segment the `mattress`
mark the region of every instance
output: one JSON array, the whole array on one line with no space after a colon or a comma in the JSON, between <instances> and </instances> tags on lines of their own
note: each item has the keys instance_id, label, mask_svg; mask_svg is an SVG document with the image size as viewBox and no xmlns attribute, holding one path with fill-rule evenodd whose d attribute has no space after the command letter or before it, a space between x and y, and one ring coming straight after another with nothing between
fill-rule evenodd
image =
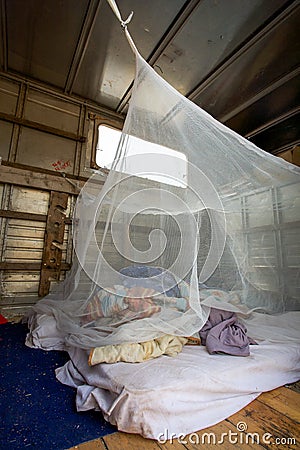
<instances>
[{"instance_id":1,"label":"mattress","mask_svg":"<svg viewBox=\"0 0 300 450\"><path fill-rule=\"evenodd\" d=\"M185 346L182 352L176 357L164 356L138 364L120 362L115 364L100 364L92 367L88 366L88 356L86 351L76 348L69 348L70 361L56 371L57 380L77 389L76 404L78 411L93 409L101 411L107 421L117 426L120 431L140 434L146 438L159 439L163 436L179 436L200 430L218 423L244 407L263 392L299 380L300 376L299 320L300 313L291 312L276 316L253 313L250 319L244 320L249 335L257 341L258 345L251 345L251 352L249 357L240 357L220 354L210 355L204 346Z\"/></svg>"}]
</instances>

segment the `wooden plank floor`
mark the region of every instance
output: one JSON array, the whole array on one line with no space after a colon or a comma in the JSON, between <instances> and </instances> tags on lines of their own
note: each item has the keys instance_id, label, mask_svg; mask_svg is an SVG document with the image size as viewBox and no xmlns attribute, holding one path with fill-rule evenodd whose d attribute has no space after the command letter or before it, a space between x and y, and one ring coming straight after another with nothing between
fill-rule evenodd
<instances>
[{"instance_id":1,"label":"wooden plank floor","mask_svg":"<svg viewBox=\"0 0 300 450\"><path fill-rule=\"evenodd\" d=\"M285 387L281 387L276 390L264 393L239 412L235 413L227 419L214 426L187 436L179 440L168 441L164 444L154 440L145 439L138 435L117 432L98 439L77 445L70 450L172 450L184 450L205 449L223 445L224 449L256 449L260 448L269 449L300 449L300 393Z\"/></svg>"}]
</instances>

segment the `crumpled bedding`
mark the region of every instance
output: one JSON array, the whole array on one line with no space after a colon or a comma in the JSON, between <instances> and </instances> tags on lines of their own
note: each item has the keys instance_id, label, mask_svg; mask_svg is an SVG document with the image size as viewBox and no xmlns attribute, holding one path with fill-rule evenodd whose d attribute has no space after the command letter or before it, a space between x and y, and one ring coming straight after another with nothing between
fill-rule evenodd
<instances>
[{"instance_id":1,"label":"crumpled bedding","mask_svg":"<svg viewBox=\"0 0 300 450\"><path fill-rule=\"evenodd\" d=\"M157 439L164 434L176 436L183 435L207 428L223 420L241 409L257 397L262 392L299 380L300 376L300 339L299 330L300 312L294 312L273 316L254 312L251 317L243 321L259 345L253 346L250 358L238 358L228 355L210 355L203 346L184 346L183 350L174 358L163 356L137 364L120 363L116 364L100 364L88 367L87 352L77 348L69 348L70 361L64 366L56 370L57 379L61 382L77 389L76 404L78 412L93 409L102 411L106 420L117 426L118 430L130 433L137 433L152 439Z\"/></svg>"},{"instance_id":2,"label":"crumpled bedding","mask_svg":"<svg viewBox=\"0 0 300 450\"><path fill-rule=\"evenodd\" d=\"M120 273L125 276L124 285L115 285L106 289L97 288L87 302L82 320L81 325L94 324L100 325L102 319L115 317L119 321L127 321L143 319L160 313L163 307L185 313L189 308L189 286L182 280L176 284L174 278L168 271L164 271L160 268L148 266L130 266L122 269ZM200 298L202 303L211 308L210 316L202 331L202 342L206 346L209 353L225 353L238 356L246 356L250 354L249 343L253 343L246 335L247 330L237 319L236 312L242 312L239 295L234 292L227 292L217 289L200 286ZM101 362L113 362L124 361L139 362L149 358L160 356L155 350L157 343L154 338L146 342L134 342L131 348L137 359L129 360L129 342L109 346L112 356L108 356L108 350L104 347L99 347L91 350L92 355L97 354L96 361ZM232 311L223 311L221 307L225 307ZM143 348L147 348L147 352L143 353ZM153 353L148 351L152 347ZM159 292L165 292L161 296Z\"/></svg>"},{"instance_id":3,"label":"crumpled bedding","mask_svg":"<svg viewBox=\"0 0 300 450\"><path fill-rule=\"evenodd\" d=\"M149 317L161 311L161 307L175 308L179 311L186 311L188 305L187 301L184 297L184 292L181 296L180 290L172 274L158 267L146 266L129 266L120 270L120 273L125 276L124 285L116 285L105 289L97 288L87 303L83 323L89 323L105 317L114 317L131 320ZM157 294L162 293L166 294L161 297Z\"/></svg>"},{"instance_id":4,"label":"crumpled bedding","mask_svg":"<svg viewBox=\"0 0 300 450\"><path fill-rule=\"evenodd\" d=\"M151 288L141 286L127 287L116 285L107 290L103 289L97 290L87 304L84 317L83 323L89 323L105 317L117 317L120 319L125 318L129 320L135 320L148 317L160 312L162 307L172 308L182 312L186 311L188 306L187 300L182 297L157 296L158 292Z\"/></svg>"},{"instance_id":5,"label":"crumpled bedding","mask_svg":"<svg viewBox=\"0 0 300 450\"><path fill-rule=\"evenodd\" d=\"M112 317L116 316L120 318L135 319L139 319L148 317L160 311L160 307L153 302L152 297L155 293L154 289L140 287L126 288L125 287L116 285L107 291L103 289L98 289L91 298L87 305L84 318L83 323L89 323L105 317Z\"/></svg>"},{"instance_id":6,"label":"crumpled bedding","mask_svg":"<svg viewBox=\"0 0 300 450\"><path fill-rule=\"evenodd\" d=\"M126 276L123 285L116 285L105 288L97 288L88 300L83 313L82 321L82 325L96 322L101 323L101 319L114 317L121 320L136 320L150 317L155 314L158 314L164 308L173 309L183 313L187 311L190 307L188 299L189 297L189 286L185 281L181 280L176 282L172 274L160 268L149 266L129 266L120 270L121 274ZM248 308L241 304L239 295L235 292L228 292L214 288L209 288L203 285L199 284L199 292L201 304L204 306L228 310L234 312L245 313L249 312Z\"/></svg>"},{"instance_id":7,"label":"crumpled bedding","mask_svg":"<svg viewBox=\"0 0 300 450\"><path fill-rule=\"evenodd\" d=\"M149 341L138 343L126 343L115 345L110 345L93 348L90 352L88 360L90 365L95 365L101 363L115 363L121 361L135 363L141 362L158 357L162 355L175 356L182 351L184 345L193 342L199 344L206 345L207 351L211 354L221 353L236 356L250 356L249 344L257 344L254 340L247 336L247 330L244 324L239 321L235 313L218 309L211 308L208 319L204 326L199 332L200 340L196 342L197 338L195 336L187 337L164 335L160 337Z\"/></svg>"},{"instance_id":8,"label":"crumpled bedding","mask_svg":"<svg viewBox=\"0 0 300 450\"><path fill-rule=\"evenodd\" d=\"M250 356L250 351L249 344L257 344L253 339L247 336L247 329L245 325L239 321L237 316L235 313L214 308L211 308L208 320L199 332L202 345L206 345L207 350L211 354L223 353L235 356Z\"/></svg>"},{"instance_id":9,"label":"crumpled bedding","mask_svg":"<svg viewBox=\"0 0 300 450\"><path fill-rule=\"evenodd\" d=\"M189 302L183 297L155 297L157 291L142 285L127 287L119 286L109 291L99 289L90 301L87 307L88 311L87 321L96 320L100 318L115 315L122 317L129 317L137 319L147 317L160 311L161 306L165 307L174 308L180 311L186 311ZM248 337L246 327L239 321L236 313L216 308L211 308L207 322L199 332L200 343L205 346L210 354L221 353L237 356L250 356L249 344L255 344L254 340ZM187 342L186 338L165 335L145 342L127 343L92 348L89 355L89 365L95 365L103 362L114 363L122 361L135 363L158 357L162 355L176 356ZM202 289L202 298L216 300L222 304L223 300L229 296L227 292L215 289ZM188 292L187 286L182 281L177 287L179 295ZM231 296L232 304L238 304L239 298L234 292ZM177 346L176 351L169 349L169 340L172 341L171 347ZM131 275L136 274L132 268ZM175 292L169 290L169 295ZM142 272L138 271L144 275L144 267Z\"/></svg>"},{"instance_id":10,"label":"crumpled bedding","mask_svg":"<svg viewBox=\"0 0 300 450\"><path fill-rule=\"evenodd\" d=\"M126 344L127 343L116 345L109 345L92 349L90 352L88 360L89 365L92 366L101 363L112 363L121 362L138 363L164 355L175 357L181 352L184 345L188 342L187 338L177 336L163 335L164 336L146 342Z\"/></svg>"},{"instance_id":11,"label":"crumpled bedding","mask_svg":"<svg viewBox=\"0 0 300 450\"><path fill-rule=\"evenodd\" d=\"M121 287L122 291L116 291L112 296L116 295L115 300L110 297L102 304L100 300L100 296L106 296L108 291L100 290L86 303L86 316L90 317L84 321L95 320L105 320L105 314L119 314L129 318L130 314L135 315L135 319L142 318L143 314L148 314L150 308L154 308L149 312L154 313L155 308L167 307L171 309L177 309L183 312L187 307L188 286L183 281L180 285L180 289L177 287L180 297L164 297L159 298L155 297L155 301L151 298L133 298L128 301L125 295L118 295L122 292L129 296L130 289L142 289L150 295L150 287ZM26 340L26 345L47 350L57 349L62 350L66 348L66 342L63 330L57 329L56 320L53 314L38 314L33 312L23 319L28 323L30 331ZM200 296L203 300L203 304L209 308L212 306L217 309L222 309L224 306L233 312L244 315L250 312L245 306L239 303L239 299L237 293L229 293L221 290L211 289L200 289ZM175 293L171 290L170 293Z\"/></svg>"}]
</instances>

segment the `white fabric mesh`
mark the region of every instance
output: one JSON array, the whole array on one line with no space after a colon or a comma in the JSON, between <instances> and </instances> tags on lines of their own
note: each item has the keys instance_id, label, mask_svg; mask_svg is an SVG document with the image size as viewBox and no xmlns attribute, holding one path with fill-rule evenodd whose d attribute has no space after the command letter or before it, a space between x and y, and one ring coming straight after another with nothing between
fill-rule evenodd
<instances>
[{"instance_id":1,"label":"white fabric mesh","mask_svg":"<svg viewBox=\"0 0 300 450\"><path fill-rule=\"evenodd\" d=\"M127 342L142 342L166 333L188 336L198 332L207 319L210 306L245 312L254 308L270 313L299 309L299 267L298 226L300 218L299 169L283 160L264 152L214 119L171 87L137 53L136 58L137 69L133 92L117 155L104 186L100 185L103 177L95 173L79 194L74 217L73 233L75 254L73 267L66 279L58 288L35 306L36 313L54 314L59 328L68 343L84 348Z\"/></svg>"}]
</instances>

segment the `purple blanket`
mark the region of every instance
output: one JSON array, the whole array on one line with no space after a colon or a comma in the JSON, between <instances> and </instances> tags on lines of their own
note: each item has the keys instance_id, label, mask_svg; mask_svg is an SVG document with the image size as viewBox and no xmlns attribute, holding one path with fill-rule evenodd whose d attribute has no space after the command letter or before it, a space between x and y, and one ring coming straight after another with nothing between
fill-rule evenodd
<instances>
[{"instance_id":1,"label":"purple blanket","mask_svg":"<svg viewBox=\"0 0 300 450\"><path fill-rule=\"evenodd\" d=\"M257 344L252 339L248 337L246 333L247 331L246 327L238 321L236 314L232 312L211 308L210 314L208 320L200 331L199 334L201 338L201 343L206 346L207 349L210 354L221 353L237 356L249 356L250 352L249 348L249 344Z\"/></svg>"}]
</instances>

